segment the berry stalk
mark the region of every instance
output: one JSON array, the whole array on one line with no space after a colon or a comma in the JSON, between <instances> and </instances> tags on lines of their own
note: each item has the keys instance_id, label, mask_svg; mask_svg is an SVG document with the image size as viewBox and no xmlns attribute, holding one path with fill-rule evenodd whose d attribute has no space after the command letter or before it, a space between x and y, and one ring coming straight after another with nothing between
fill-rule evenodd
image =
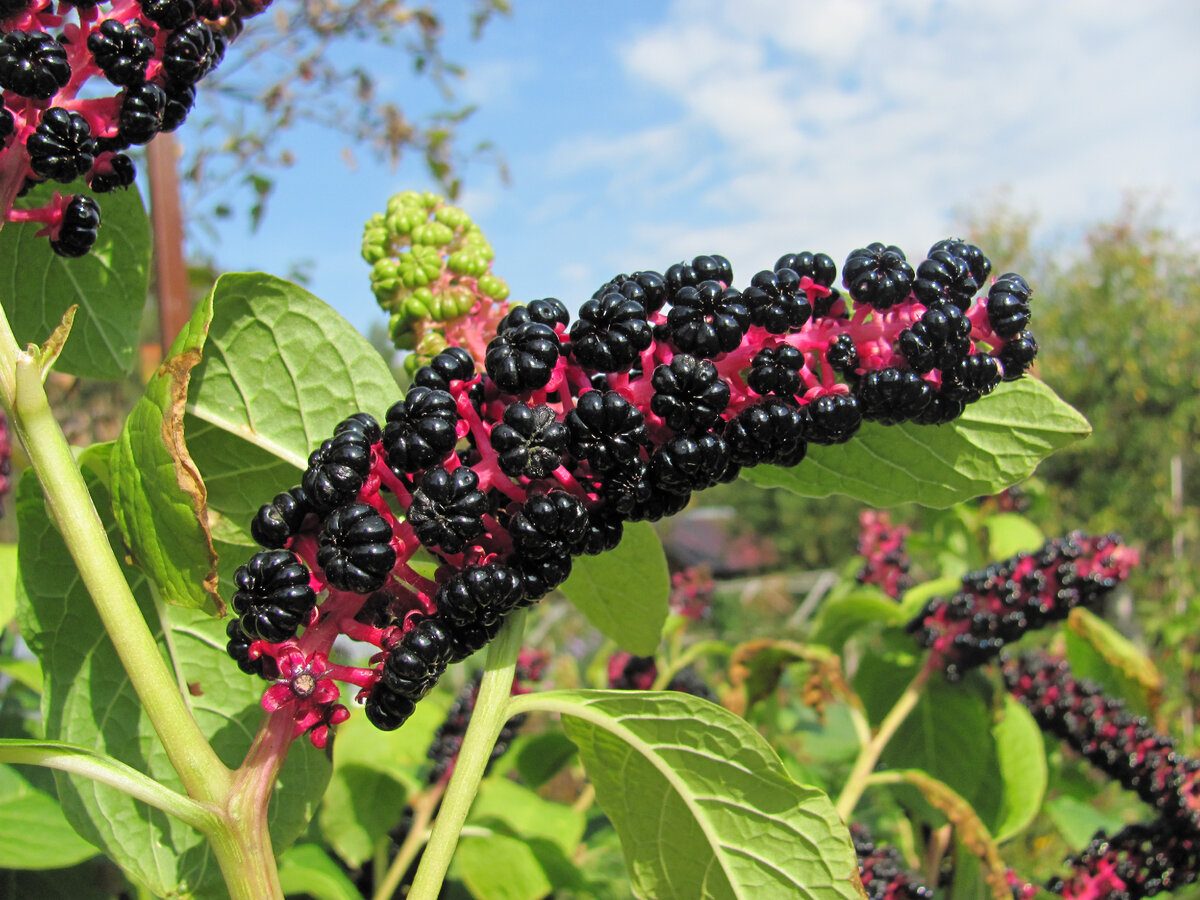
<instances>
[{"instance_id":1,"label":"berry stalk","mask_svg":"<svg viewBox=\"0 0 1200 900\"><path fill-rule=\"evenodd\" d=\"M521 609L507 618L496 639L489 644L484 672L475 708L437 818L408 896L410 900L435 900L439 893L465 821L491 756L492 749L510 712L509 702L525 625L525 612Z\"/></svg>"}]
</instances>

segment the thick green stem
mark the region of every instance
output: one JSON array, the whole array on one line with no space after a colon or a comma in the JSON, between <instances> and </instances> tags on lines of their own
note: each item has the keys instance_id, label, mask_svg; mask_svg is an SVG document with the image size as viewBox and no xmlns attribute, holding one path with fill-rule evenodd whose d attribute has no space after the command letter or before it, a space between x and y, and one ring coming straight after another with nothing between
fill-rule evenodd
<instances>
[{"instance_id":1,"label":"thick green stem","mask_svg":"<svg viewBox=\"0 0 1200 900\"><path fill-rule=\"evenodd\" d=\"M222 806L231 784L231 773L219 760L197 725L127 583L64 434L53 417L43 386L40 360L19 349L6 317L0 314L0 389L6 406L12 411L14 428L44 489L46 502L128 676L188 794L197 800L216 806Z\"/></svg>"},{"instance_id":2,"label":"thick green stem","mask_svg":"<svg viewBox=\"0 0 1200 900\"><path fill-rule=\"evenodd\" d=\"M836 803L836 808L843 821L849 823L851 815L866 787L879 758L887 744L917 704L932 671L931 665L925 663L881 723L875 735L862 749Z\"/></svg>"},{"instance_id":3,"label":"thick green stem","mask_svg":"<svg viewBox=\"0 0 1200 900\"><path fill-rule=\"evenodd\" d=\"M515 669L525 625L525 611L520 611L510 616L499 634L489 647L485 669L476 703L443 801L409 894L409 900L435 900L441 888L465 820L475 797L493 748L507 717Z\"/></svg>"}]
</instances>

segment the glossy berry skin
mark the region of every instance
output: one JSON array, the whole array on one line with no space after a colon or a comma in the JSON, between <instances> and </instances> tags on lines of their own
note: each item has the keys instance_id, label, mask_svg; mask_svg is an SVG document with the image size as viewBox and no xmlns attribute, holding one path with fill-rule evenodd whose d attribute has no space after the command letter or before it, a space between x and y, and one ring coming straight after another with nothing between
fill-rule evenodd
<instances>
[{"instance_id":1,"label":"glossy berry skin","mask_svg":"<svg viewBox=\"0 0 1200 900\"><path fill-rule=\"evenodd\" d=\"M647 439L644 418L640 410L618 393L609 391L587 391L581 395L575 407L565 419L570 435L569 451L577 458L586 460L595 472L604 473L622 469L637 459L640 449Z\"/></svg>"},{"instance_id":2,"label":"glossy berry skin","mask_svg":"<svg viewBox=\"0 0 1200 900\"><path fill-rule=\"evenodd\" d=\"M459 418L457 405L453 396L445 390L416 386L411 389L405 399L394 404L386 413L386 423L382 435L382 446L388 465L398 473L412 473L442 462L448 457L458 440L456 429Z\"/></svg>"},{"instance_id":3,"label":"glossy berry skin","mask_svg":"<svg viewBox=\"0 0 1200 900\"><path fill-rule=\"evenodd\" d=\"M560 466L567 447L569 435L566 425L558 421L554 409L546 405L532 407L522 402L515 402L505 409L503 420L491 429L490 440L502 471L511 477L523 476L532 479L546 478Z\"/></svg>"},{"instance_id":4,"label":"glossy berry skin","mask_svg":"<svg viewBox=\"0 0 1200 900\"><path fill-rule=\"evenodd\" d=\"M807 420L804 431L806 440L814 444L827 445L844 443L856 434L862 422L862 415L857 398L852 393L823 395L806 405Z\"/></svg>"},{"instance_id":5,"label":"glossy berry skin","mask_svg":"<svg viewBox=\"0 0 1200 900\"><path fill-rule=\"evenodd\" d=\"M264 547L270 549L284 548L291 537L299 531L309 513L314 511L302 486L297 486L288 491L277 494L271 502L262 506L251 523L250 529L253 539Z\"/></svg>"},{"instance_id":6,"label":"glossy berry skin","mask_svg":"<svg viewBox=\"0 0 1200 900\"><path fill-rule=\"evenodd\" d=\"M227 624L226 634L228 639L226 651L244 673L262 676L264 672L264 664L268 658L262 657L255 659L250 658L250 646L255 641L244 633L239 618L233 617Z\"/></svg>"},{"instance_id":7,"label":"glossy berry skin","mask_svg":"<svg viewBox=\"0 0 1200 900\"><path fill-rule=\"evenodd\" d=\"M966 311L980 286L973 276L970 265L967 261L943 249L934 250L918 267L912 289L916 297L928 306L943 302L952 304L962 311Z\"/></svg>"},{"instance_id":8,"label":"glossy berry skin","mask_svg":"<svg viewBox=\"0 0 1200 900\"><path fill-rule=\"evenodd\" d=\"M800 380L799 371L805 362L803 354L790 344L781 344L775 347L765 347L755 355L746 383L752 390L761 395L774 394L785 397L792 397L800 391Z\"/></svg>"},{"instance_id":9,"label":"glossy berry skin","mask_svg":"<svg viewBox=\"0 0 1200 900\"><path fill-rule=\"evenodd\" d=\"M440 548L444 553L455 554L462 552L469 543L483 533L482 516L488 512L488 503L484 494L478 490L478 477L472 469L461 466L450 472L440 466L427 470L418 489L413 492L408 518L422 544L430 548Z\"/></svg>"},{"instance_id":10,"label":"glossy berry skin","mask_svg":"<svg viewBox=\"0 0 1200 900\"><path fill-rule=\"evenodd\" d=\"M675 355L669 364L658 365L650 379L655 392L650 401L651 410L663 419L667 426L677 432L710 429L717 421L730 402L730 388L728 382L721 378L715 365L709 360L698 360L687 354L681 353Z\"/></svg>"},{"instance_id":11,"label":"glossy berry skin","mask_svg":"<svg viewBox=\"0 0 1200 900\"><path fill-rule=\"evenodd\" d=\"M187 85L179 85L168 82L166 86L167 102L162 117L160 131L166 133L175 131L183 122L195 103L196 93L195 87Z\"/></svg>"},{"instance_id":12,"label":"glossy berry skin","mask_svg":"<svg viewBox=\"0 0 1200 900\"><path fill-rule=\"evenodd\" d=\"M98 193L107 193L119 188L127 188L135 182L135 170L131 159L123 154L112 154L102 160L98 160L89 181L89 188Z\"/></svg>"},{"instance_id":13,"label":"glossy berry skin","mask_svg":"<svg viewBox=\"0 0 1200 900\"><path fill-rule=\"evenodd\" d=\"M614 549L620 542L623 532L623 523L619 516L604 510L594 510L589 512L588 530L582 545L582 553L589 555L596 555Z\"/></svg>"},{"instance_id":14,"label":"glossy berry skin","mask_svg":"<svg viewBox=\"0 0 1200 900\"><path fill-rule=\"evenodd\" d=\"M143 0L141 7L144 15L161 28L169 30L177 28L196 14L194 0Z\"/></svg>"},{"instance_id":15,"label":"glossy berry skin","mask_svg":"<svg viewBox=\"0 0 1200 900\"><path fill-rule=\"evenodd\" d=\"M1031 318L1030 303L1032 292L1024 278L1014 273L1006 273L998 278L989 291L987 309L989 322L996 333L1005 338L1012 338L1027 327Z\"/></svg>"},{"instance_id":16,"label":"glossy berry skin","mask_svg":"<svg viewBox=\"0 0 1200 900\"><path fill-rule=\"evenodd\" d=\"M997 360L989 355L980 353L970 355L951 368L943 370L942 394L948 395L967 403L973 403L992 392L1001 380L1001 369Z\"/></svg>"},{"instance_id":17,"label":"glossy berry skin","mask_svg":"<svg viewBox=\"0 0 1200 900\"><path fill-rule=\"evenodd\" d=\"M488 344L485 356L485 367L490 378L503 391L514 394L544 388L549 381L560 355L560 340L553 328L543 324L531 321L508 329L501 333Z\"/></svg>"},{"instance_id":18,"label":"glossy berry skin","mask_svg":"<svg viewBox=\"0 0 1200 900\"><path fill-rule=\"evenodd\" d=\"M438 680L450 659L451 637L437 617L422 617L401 638L400 642L389 653L383 667L380 681L372 692L372 696L381 689L414 702L423 698Z\"/></svg>"},{"instance_id":19,"label":"glossy berry skin","mask_svg":"<svg viewBox=\"0 0 1200 900\"><path fill-rule=\"evenodd\" d=\"M295 636L296 632L316 603L316 596L309 583L309 570L295 554L287 550L269 550L255 554L247 563L236 570L234 580L237 589L232 598L233 610L239 615L242 630L248 637L277 644Z\"/></svg>"},{"instance_id":20,"label":"glossy berry skin","mask_svg":"<svg viewBox=\"0 0 1200 900\"><path fill-rule=\"evenodd\" d=\"M570 318L569 313L564 304L556 298L543 298L534 300L523 306L515 306L502 318L497 327L497 333L502 333L510 329L531 322L548 326L553 329L558 325L568 325Z\"/></svg>"},{"instance_id":21,"label":"glossy berry skin","mask_svg":"<svg viewBox=\"0 0 1200 900\"><path fill-rule=\"evenodd\" d=\"M825 354L827 362L836 370L846 373L850 373L858 367L859 363L858 353L852 338L847 334L842 334L831 340Z\"/></svg>"},{"instance_id":22,"label":"glossy berry skin","mask_svg":"<svg viewBox=\"0 0 1200 900\"><path fill-rule=\"evenodd\" d=\"M886 310L906 299L913 287L914 273L903 252L897 247L875 242L850 254L842 268L842 282L856 304L866 304L878 310Z\"/></svg>"},{"instance_id":23,"label":"glossy berry skin","mask_svg":"<svg viewBox=\"0 0 1200 900\"><path fill-rule=\"evenodd\" d=\"M586 369L609 373L625 371L631 367L641 352L648 348L653 338L653 332L647 320L647 313L641 303L627 298L617 290L585 302L570 330L572 356Z\"/></svg>"},{"instance_id":24,"label":"glossy berry skin","mask_svg":"<svg viewBox=\"0 0 1200 900\"><path fill-rule=\"evenodd\" d=\"M618 275L597 290L592 299L598 299L610 293L615 292L640 304L647 314L658 311L668 299L668 291L665 279L660 273L651 271L636 272L631 275Z\"/></svg>"},{"instance_id":25,"label":"glossy berry skin","mask_svg":"<svg viewBox=\"0 0 1200 900\"><path fill-rule=\"evenodd\" d=\"M475 373L475 361L468 351L460 347L448 347L433 357L429 364L418 368L414 376L414 385L445 391L449 390L453 382L469 380Z\"/></svg>"},{"instance_id":26,"label":"glossy berry skin","mask_svg":"<svg viewBox=\"0 0 1200 900\"><path fill-rule=\"evenodd\" d=\"M367 698L364 707L366 716L373 726L382 731L393 731L402 726L415 711L416 705L415 701L388 688L386 684L380 682L374 686Z\"/></svg>"},{"instance_id":27,"label":"glossy berry skin","mask_svg":"<svg viewBox=\"0 0 1200 900\"><path fill-rule=\"evenodd\" d=\"M158 85L148 83L128 88L125 93L119 116L119 136L130 144L143 144L148 142L162 130L163 117L168 100L166 91Z\"/></svg>"},{"instance_id":28,"label":"glossy berry skin","mask_svg":"<svg viewBox=\"0 0 1200 900\"><path fill-rule=\"evenodd\" d=\"M763 271L756 274L741 298L743 305L749 310L751 323L763 327L768 333L781 335L799 329L811 318L812 308L805 293L800 289L800 276L788 267L772 271Z\"/></svg>"},{"instance_id":29,"label":"glossy berry skin","mask_svg":"<svg viewBox=\"0 0 1200 900\"><path fill-rule=\"evenodd\" d=\"M27 140L26 147L30 156L30 164L36 176L68 183L84 176L93 165L96 147L86 120L78 113L68 111L59 107L51 107L45 111L35 131Z\"/></svg>"},{"instance_id":30,"label":"glossy berry skin","mask_svg":"<svg viewBox=\"0 0 1200 900\"><path fill-rule=\"evenodd\" d=\"M774 270L778 271L785 268L790 269L801 277L809 277L817 284L827 288L832 286L837 276L836 262L827 254L804 251L797 253L790 253L780 257L774 265Z\"/></svg>"},{"instance_id":31,"label":"glossy berry skin","mask_svg":"<svg viewBox=\"0 0 1200 900\"><path fill-rule=\"evenodd\" d=\"M74 195L70 199L63 212L57 235L51 239L51 246L54 252L60 256L71 258L77 258L86 255L95 244L101 222L101 211L95 200L85 195Z\"/></svg>"},{"instance_id":32,"label":"glossy berry skin","mask_svg":"<svg viewBox=\"0 0 1200 900\"><path fill-rule=\"evenodd\" d=\"M153 40L139 24L127 25L117 19L109 19L100 23L99 28L88 36L87 45L97 65L109 81L117 86L128 87L139 85L145 81L147 65L154 55L155 47Z\"/></svg>"},{"instance_id":33,"label":"glossy berry skin","mask_svg":"<svg viewBox=\"0 0 1200 900\"><path fill-rule=\"evenodd\" d=\"M364 412L358 412L341 421L334 429L334 436L350 433L357 435L369 446L380 441L382 434L379 424L373 416Z\"/></svg>"},{"instance_id":34,"label":"glossy berry skin","mask_svg":"<svg viewBox=\"0 0 1200 900\"><path fill-rule=\"evenodd\" d=\"M223 39L215 40L213 31L204 23L194 20L172 32L167 41L163 58L163 69L172 81L181 85L194 85L213 69L223 54Z\"/></svg>"},{"instance_id":35,"label":"glossy berry skin","mask_svg":"<svg viewBox=\"0 0 1200 900\"><path fill-rule=\"evenodd\" d=\"M566 581L571 572L572 564L571 555L564 553L556 556L550 556L540 559L529 559L515 554L509 561L520 578L524 599L517 608L529 607Z\"/></svg>"},{"instance_id":36,"label":"glossy berry skin","mask_svg":"<svg viewBox=\"0 0 1200 900\"><path fill-rule=\"evenodd\" d=\"M712 431L699 434L678 435L656 450L651 460L650 468L655 486L662 490L683 495L715 485L726 475L730 461L730 450L724 438L719 432Z\"/></svg>"},{"instance_id":37,"label":"glossy berry skin","mask_svg":"<svg viewBox=\"0 0 1200 900\"><path fill-rule=\"evenodd\" d=\"M672 295L672 306L667 318L668 331L672 342L682 351L700 358L712 358L735 349L739 346L750 325L750 312L742 302L742 294L734 288L724 288L716 280L706 280L695 286L683 286Z\"/></svg>"},{"instance_id":38,"label":"glossy berry skin","mask_svg":"<svg viewBox=\"0 0 1200 900\"><path fill-rule=\"evenodd\" d=\"M791 403L770 399L745 409L727 424L725 434L733 462L742 466L750 466L764 463L789 466L799 463L806 454L807 445L804 439L805 420L799 409Z\"/></svg>"},{"instance_id":39,"label":"glossy berry skin","mask_svg":"<svg viewBox=\"0 0 1200 900\"><path fill-rule=\"evenodd\" d=\"M16 94L33 99L48 100L70 81L71 70L65 49L55 38L44 32L12 31L0 37L0 86Z\"/></svg>"},{"instance_id":40,"label":"glossy berry skin","mask_svg":"<svg viewBox=\"0 0 1200 900\"><path fill-rule=\"evenodd\" d=\"M500 620L518 604L524 597L518 573L510 567L499 564L469 566L450 577L438 590L435 600L438 618L449 623L456 630L464 628L474 621L491 625Z\"/></svg>"},{"instance_id":41,"label":"glossy berry skin","mask_svg":"<svg viewBox=\"0 0 1200 900\"><path fill-rule=\"evenodd\" d=\"M319 512L326 512L354 500L364 483L371 467L371 446L362 434L350 431L338 434L322 443L321 447L310 455L307 468L302 479L302 486L312 506Z\"/></svg>"},{"instance_id":42,"label":"glossy berry skin","mask_svg":"<svg viewBox=\"0 0 1200 900\"><path fill-rule=\"evenodd\" d=\"M565 554L579 554L588 536L588 514L580 498L561 490L554 490L544 494L531 495L507 525L516 549L526 560L538 560Z\"/></svg>"},{"instance_id":43,"label":"glossy berry skin","mask_svg":"<svg viewBox=\"0 0 1200 900\"><path fill-rule=\"evenodd\" d=\"M953 238L940 240L930 248L930 255L939 251L945 251L963 260L967 263L972 277L979 286L985 285L992 268L991 262L978 247L960 239Z\"/></svg>"},{"instance_id":44,"label":"glossy berry skin","mask_svg":"<svg viewBox=\"0 0 1200 900\"><path fill-rule=\"evenodd\" d=\"M391 526L370 504L352 503L333 510L326 518L319 536L317 560L330 584L337 589L367 595L383 586L396 562L396 552L390 544L393 535Z\"/></svg>"},{"instance_id":45,"label":"glossy berry skin","mask_svg":"<svg viewBox=\"0 0 1200 900\"><path fill-rule=\"evenodd\" d=\"M934 389L912 371L888 368L868 373L864 376L857 392L861 412L864 419L893 425L917 417L933 399Z\"/></svg>"},{"instance_id":46,"label":"glossy berry skin","mask_svg":"<svg viewBox=\"0 0 1200 900\"><path fill-rule=\"evenodd\" d=\"M998 358L1004 369L1003 381L1011 381L1020 378L1028 369L1037 357L1038 345L1031 331L1023 331L1007 342L1000 352Z\"/></svg>"}]
</instances>

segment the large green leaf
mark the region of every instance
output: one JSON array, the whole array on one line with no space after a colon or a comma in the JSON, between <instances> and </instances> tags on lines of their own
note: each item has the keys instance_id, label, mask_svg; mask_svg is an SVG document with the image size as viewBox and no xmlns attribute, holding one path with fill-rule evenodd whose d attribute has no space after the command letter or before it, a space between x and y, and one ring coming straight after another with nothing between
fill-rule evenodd
<instances>
[{"instance_id":1,"label":"large green leaf","mask_svg":"<svg viewBox=\"0 0 1200 900\"><path fill-rule=\"evenodd\" d=\"M577 744L600 803L620 835L636 896L658 900L784 897L807 898L860 898L856 860L847 831L822 792L793 782L763 737L742 719L714 704L676 692L557 691L516 697L509 703L514 711L537 709L561 713L568 736Z\"/></svg>"},{"instance_id":2,"label":"large green leaf","mask_svg":"<svg viewBox=\"0 0 1200 900\"><path fill-rule=\"evenodd\" d=\"M279 872L281 887L285 896L303 896L321 900L361 900L361 895L351 880L321 848L314 844L302 844L291 848L280 857Z\"/></svg>"},{"instance_id":3,"label":"large green leaf","mask_svg":"<svg viewBox=\"0 0 1200 900\"><path fill-rule=\"evenodd\" d=\"M840 652L846 642L860 629L874 623L889 625L903 624L906 617L900 604L876 588L862 587L833 600L823 603L818 617L812 642L823 645Z\"/></svg>"},{"instance_id":4,"label":"large green leaf","mask_svg":"<svg viewBox=\"0 0 1200 900\"><path fill-rule=\"evenodd\" d=\"M38 225L9 223L0 232L0 297L19 343L42 343L58 325L69 306L79 306L70 337L55 366L58 370L86 377L118 379L129 372L135 362L139 327L147 297L151 245L148 219L136 189L108 193L96 198L101 205L102 223L96 245L89 254L74 260L55 255L46 237L36 237ZM83 186L40 185L15 203L19 207L38 207L46 203L57 188L66 196L87 188Z\"/></svg>"},{"instance_id":5,"label":"large green leaf","mask_svg":"<svg viewBox=\"0 0 1200 900\"><path fill-rule=\"evenodd\" d=\"M866 424L848 444L835 446L811 446L804 462L790 469L762 466L746 470L745 477L764 487L781 487L798 494L819 498L841 493L880 507L910 502L941 508L977 496L996 493L1030 475L1041 459L1089 434L1090 428L1085 419L1043 383L1030 377L1001 385L993 394L970 406L955 422L940 426Z\"/></svg>"},{"instance_id":6,"label":"large green leaf","mask_svg":"<svg viewBox=\"0 0 1200 900\"><path fill-rule=\"evenodd\" d=\"M1001 778L999 811L995 821L987 823L997 842L1003 842L1024 830L1033 820L1040 810L1048 782L1048 772L1041 730L1028 710L1013 697L1006 694L999 721L993 724L992 731Z\"/></svg>"},{"instance_id":7,"label":"large green leaf","mask_svg":"<svg viewBox=\"0 0 1200 900\"><path fill-rule=\"evenodd\" d=\"M6 765L0 765L0 869L52 869L70 866L96 855L96 848L78 836L67 822L56 798L36 788L18 770Z\"/></svg>"},{"instance_id":8,"label":"large green leaf","mask_svg":"<svg viewBox=\"0 0 1200 900\"><path fill-rule=\"evenodd\" d=\"M117 759L175 790L183 789L133 691L62 540L48 518L37 479L22 478L16 501L20 540L19 619L23 635L42 664L45 677L43 709L46 737L92 749ZM55 773L63 811L75 829L159 896L220 897L225 890L213 858L199 833L120 792L84 779ZM263 716L259 704L264 682L239 673L225 654L224 624L198 611L172 607L156 610L146 578L132 565L123 569L147 618L173 664L200 727L226 766L239 765ZM329 770L325 755L302 741L291 749L268 814L276 848L285 848L301 832L325 786ZM91 493L120 558L120 536L112 515L107 482L111 444L86 450L81 460Z\"/></svg>"},{"instance_id":9,"label":"large green leaf","mask_svg":"<svg viewBox=\"0 0 1200 900\"><path fill-rule=\"evenodd\" d=\"M615 550L595 556L586 556L575 559L571 575L559 589L587 618L592 625L623 648L638 655L653 655L658 646L663 625L669 611L670 577L661 541L649 523L630 523L625 525L624 538Z\"/></svg>"},{"instance_id":10,"label":"large green leaf","mask_svg":"<svg viewBox=\"0 0 1200 900\"><path fill-rule=\"evenodd\" d=\"M184 442L183 416L191 370L200 360L212 307L206 302L177 338L170 355L151 378L145 392L131 412L114 447L111 460L114 513L133 556L158 587L160 596L169 603L221 613L224 605L217 589L217 559L208 527L206 488Z\"/></svg>"}]
</instances>

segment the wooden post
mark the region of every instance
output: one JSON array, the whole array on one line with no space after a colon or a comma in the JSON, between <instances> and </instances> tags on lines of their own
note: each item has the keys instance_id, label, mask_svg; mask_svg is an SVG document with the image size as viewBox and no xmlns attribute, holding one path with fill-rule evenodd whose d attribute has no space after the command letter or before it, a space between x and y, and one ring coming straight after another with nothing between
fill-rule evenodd
<instances>
[{"instance_id":1,"label":"wooden post","mask_svg":"<svg viewBox=\"0 0 1200 900\"><path fill-rule=\"evenodd\" d=\"M164 358L177 335L190 318L192 312L188 274L183 249L183 228L177 167L178 149L174 136L169 133L160 133L147 145L147 159L149 176L154 255L159 304L160 334L160 358Z\"/></svg>"}]
</instances>

